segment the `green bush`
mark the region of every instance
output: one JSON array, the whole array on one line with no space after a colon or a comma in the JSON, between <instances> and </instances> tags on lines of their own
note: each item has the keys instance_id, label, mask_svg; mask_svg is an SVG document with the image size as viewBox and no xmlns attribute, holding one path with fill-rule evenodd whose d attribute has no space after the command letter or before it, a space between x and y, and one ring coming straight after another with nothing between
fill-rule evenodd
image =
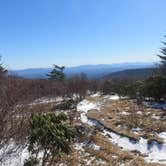
<instances>
[{"instance_id":1,"label":"green bush","mask_svg":"<svg viewBox=\"0 0 166 166\"><path fill-rule=\"evenodd\" d=\"M30 131L28 139L29 143L29 145L28 149L31 153L36 155L37 157L39 152L43 152L43 156L42 160L43 164L44 166L48 158L51 158L51 162L55 158L53 157L62 155L64 153L68 154L70 151L70 143L74 137L74 132L72 128L65 123L67 119L66 115L62 113L58 115L56 115L52 113L44 115L45 114L35 114L31 116L30 123Z\"/></svg>"},{"instance_id":2,"label":"green bush","mask_svg":"<svg viewBox=\"0 0 166 166\"><path fill-rule=\"evenodd\" d=\"M153 100L159 101L163 98L166 98L166 77L160 76L155 76L151 77L145 80L140 89L140 94L145 97L151 97L155 99Z\"/></svg>"}]
</instances>

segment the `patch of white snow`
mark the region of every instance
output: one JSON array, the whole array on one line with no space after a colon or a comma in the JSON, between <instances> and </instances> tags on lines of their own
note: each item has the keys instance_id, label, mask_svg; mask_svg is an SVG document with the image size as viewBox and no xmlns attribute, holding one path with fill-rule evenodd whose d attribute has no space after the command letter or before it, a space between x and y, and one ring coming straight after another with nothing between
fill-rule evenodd
<instances>
[{"instance_id":1,"label":"patch of white snow","mask_svg":"<svg viewBox=\"0 0 166 166\"><path fill-rule=\"evenodd\" d=\"M158 137L162 138L162 140L163 138L165 142L166 140L166 132L162 132L158 134Z\"/></svg>"}]
</instances>

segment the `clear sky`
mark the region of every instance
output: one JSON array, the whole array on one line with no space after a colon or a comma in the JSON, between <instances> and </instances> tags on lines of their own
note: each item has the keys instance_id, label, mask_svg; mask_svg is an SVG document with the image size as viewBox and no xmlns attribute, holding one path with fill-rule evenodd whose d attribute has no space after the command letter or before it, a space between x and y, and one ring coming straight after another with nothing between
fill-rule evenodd
<instances>
[{"instance_id":1,"label":"clear sky","mask_svg":"<svg viewBox=\"0 0 166 166\"><path fill-rule=\"evenodd\" d=\"M160 41L164 40L163 35L166 34L166 14L165 10L166 4L166 0L0 0L0 51L4 64L11 69L16 69L38 67L47 67L53 64L72 66L87 64L106 64L126 62L146 61L157 61L156 55L161 45Z\"/></svg>"}]
</instances>

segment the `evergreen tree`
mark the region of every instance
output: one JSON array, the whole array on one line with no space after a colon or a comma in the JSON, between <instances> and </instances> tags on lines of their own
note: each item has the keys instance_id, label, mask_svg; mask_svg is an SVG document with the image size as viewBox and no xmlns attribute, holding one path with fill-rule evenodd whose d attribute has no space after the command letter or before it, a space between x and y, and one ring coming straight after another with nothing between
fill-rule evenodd
<instances>
[{"instance_id":1,"label":"evergreen tree","mask_svg":"<svg viewBox=\"0 0 166 166\"><path fill-rule=\"evenodd\" d=\"M160 101L164 99L166 99L166 42L162 42L164 46L160 49L160 54L158 56L160 59L160 63L161 61L159 68L159 73L158 71L153 75L150 77L144 80L140 89L140 94L144 97L148 97L154 99L156 101ZM166 37L165 35L164 37Z\"/></svg>"},{"instance_id":2,"label":"evergreen tree","mask_svg":"<svg viewBox=\"0 0 166 166\"><path fill-rule=\"evenodd\" d=\"M48 74L46 75L50 78L48 79L54 80L63 81L65 77L64 71L65 67L63 66L61 67L57 65L53 65L53 70Z\"/></svg>"},{"instance_id":3,"label":"evergreen tree","mask_svg":"<svg viewBox=\"0 0 166 166\"><path fill-rule=\"evenodd\" d=\"M161 59L161 66L160 64L161 73L165 75L166 77L166 42L161 42L165 45L161 48L160 52L161 54L157 56ZM166 37L165 35L164 37Z\"/></svg>"},{"instance_id":4,"label":"evergreen tree","mask_svg":"<svg viewBox=\"0 0 166 166\"><path fill-rule=\"evenodd\" d=\"M1 61L1 55L0 58L0 76L4 76L7 72L7 71L3 66L2 62Z\"/></svg>"},{"instance_id":5,"label":"evergreen tree","mask_svg":"<svg viewBox=\"0 0 166 166\"><path fill-rule=\"evenodd\" d=\"M147 97L152 98L156 101L160 101L161 99L165 99L166 97L166 77L159 75L154 75L156 76L152 76L146 79L143 83L140 89L140 92L143 97Z\"/></svg>"}]
</instances>

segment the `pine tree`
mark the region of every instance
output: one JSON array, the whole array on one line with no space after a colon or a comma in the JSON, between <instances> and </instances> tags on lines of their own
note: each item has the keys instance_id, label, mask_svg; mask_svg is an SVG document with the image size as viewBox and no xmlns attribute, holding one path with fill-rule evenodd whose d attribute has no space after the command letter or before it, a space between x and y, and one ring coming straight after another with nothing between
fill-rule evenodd
<instances>
[{"instance_id":1,"label":"pine tree","mask_svg":"<svg viewBox=\"0 0 166 166\"><path fill-rule=\"evenodd\" d=\"M162 74L166 76L166 42L162 42L164 45L165 46L161 48L160 52L161 54L157 56L161 59L161 66L160 64L161 74ZM164 37L166 37L165 35Z\"/></svg>"},{"instance_id":2,"label":"pine tree","mask_svg":"<svg viewBox=\"0 0 166 166\"><path fill-rule=\"evenodd\" d=\"M1 55L0 58L0 76L4 76L7 72L7 71L3 66L2 62L1 61Z\"/></svg>"},{"instance_id":3,"label":"pine tree","mask_svg":"<svg viewBox=\"0 0 166 166\"><path fill-rule=\"evenodd\" d=\"M54 80L63 81L65 77L64 71L65 67L63 66L61 67L57 65L53 65L53 67L54 67L52 71L48 74L46 75L50 78L48 79Z\"/></svg>"}]
</instances>

